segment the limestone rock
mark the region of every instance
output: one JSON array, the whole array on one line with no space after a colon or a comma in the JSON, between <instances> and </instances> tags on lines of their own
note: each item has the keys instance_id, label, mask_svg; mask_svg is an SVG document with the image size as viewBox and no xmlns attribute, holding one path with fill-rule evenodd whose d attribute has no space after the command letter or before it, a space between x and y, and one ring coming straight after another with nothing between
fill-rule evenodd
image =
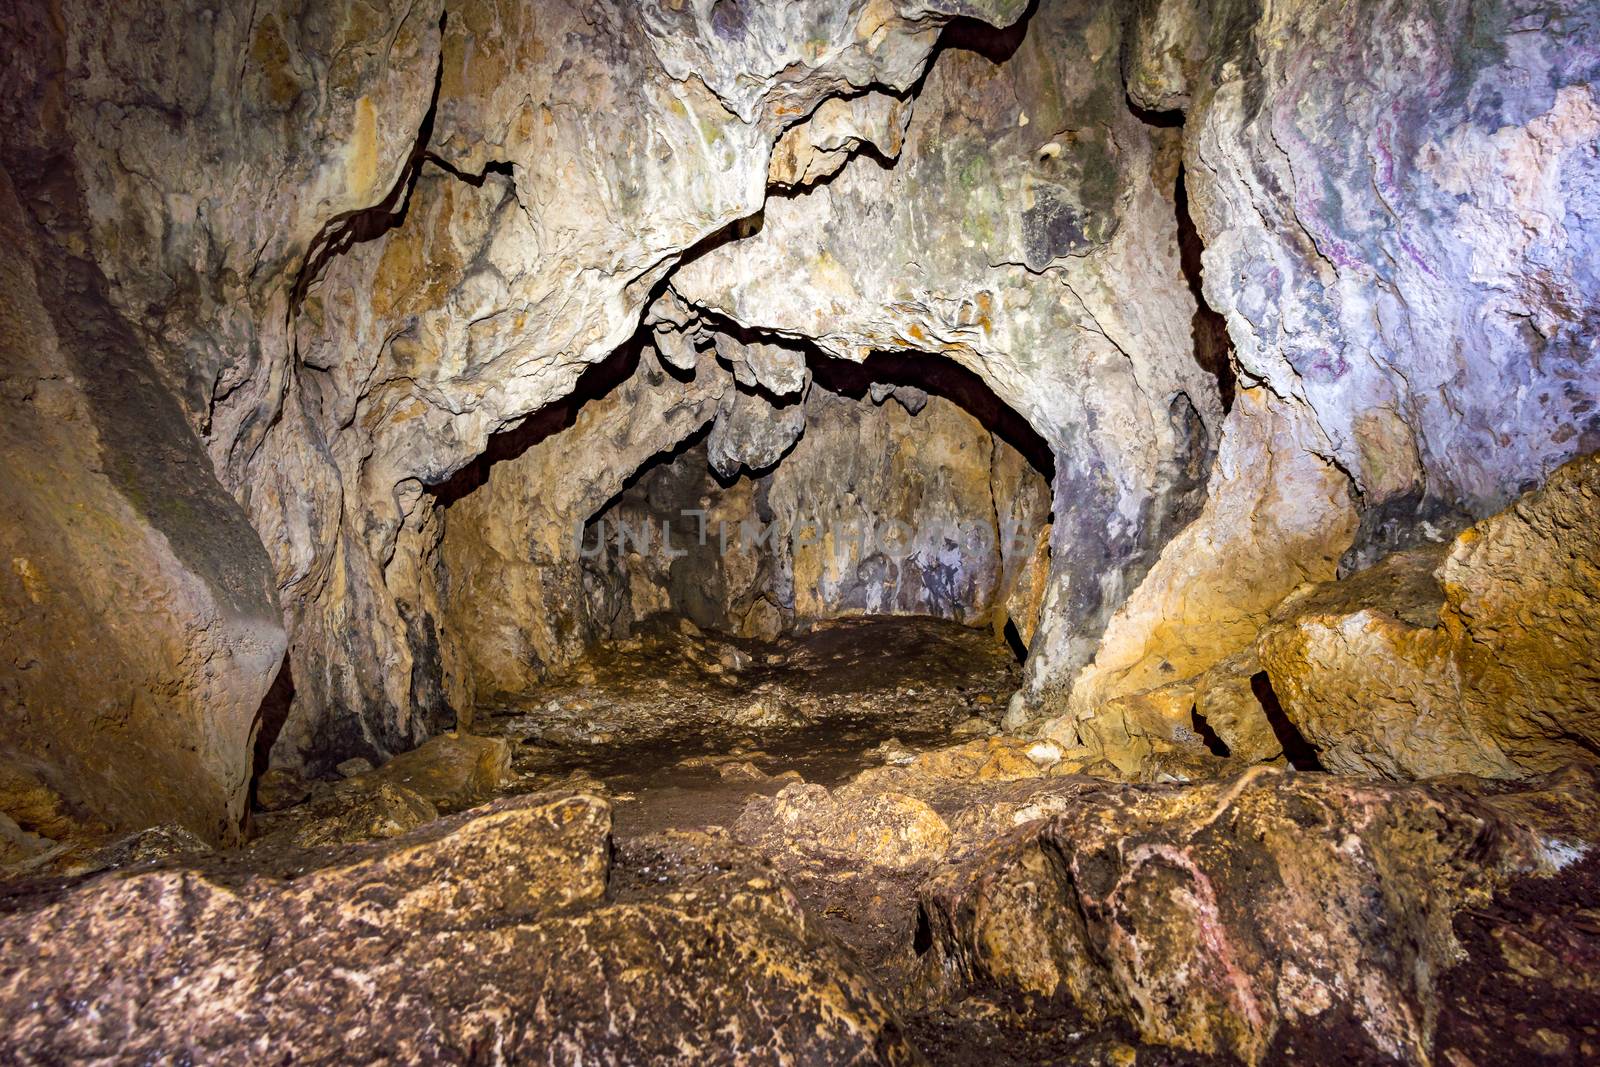
<instances>
[{"instance_id":1,"label":"limestone rock","mask_svg":"<svg viewBox=\"0 0 1600 1067\"><path fill-rule=\"evenodd\" d=\"M58 840L176 822L214 843L238 841L245 814L257 714L283 659L285 636L266 556L243 511L218 483L201 445L163 383L146 340L115 312L106 275L82 251L57 248L53 239L84 240L83 193L69 177L29 174L23 186L0 173L0 230L8 252L0 271L0 655L0 810L24 831Z\"/></svg>"},{"instance_id":2,"label":"limestone rock","mask_svg":"<svg viewBox=\"0 0 1600 1067\"><path fill-rule=\"evenodd\" d=\"M1224 743L1235 758L1247 762L1262 762L1274 759L1283 754L1283 744L1264 708L1263 698L1276 699L1269 691L1271 682L1263 672L1253 647L1220 661L1195 680L1194 712Z\"/></svg>"},{"instance_id":3,"label":"limestone rock","mask_svg":"<svg viewBox=\"0 0 1600 1067\"><path fill-rule=\"evenodd\" d=\"M159 867L8 894L0 903L0 991L12 1052L28 1058L63 1060L191 1055L222 1059L257 1058L267 1046L300 1062L331 1063L365 1059L468 1060L492 1048L508 1059L542 1061L554 1049L599 1062L647 1062L688 1056L699 1062L908 1061L913 1058L881 993L812 925L768 867L705 838L668 840L635 865L683 872L663 887L610 865L608 806L583 794L551 794L507 801L379 845L298 855L289 878L224 865Z\"/></svg>"},{"instance_id":4,"label":"limestone rock","mask_svg":"<svg viewBox=\"0 0 1600 1067\"><path fill-rule=\"evenodd\" d=\"M1553 473L1546 485L1465 531L1447 546L1398 554L1345 581L1311 587L1284 602L1259 641L1257 653L1287 714L1329 769L1401 778L1457 773L1507 777L1550 770L1572 760L1592 760L1600 747L1600 674L1591 653L1600 615L1600 455L1574 460Z\"/></svg>"},{"instance_id":5,"label":"limestone rock","mask_svg":"<svg viewBox=\"0 0 1600 1067\"><path fill-rule=\"evenodd\" d=\"M778 408L759 395L737 388L725 394L706 443L711 468L722 478L730 479L745 470L759 472L772 468L793 446L804 431L806 422L804 408L797 403Z\"/></svg>"},{"instance_id":6,"label":"limestone rock","mask_svg":"<svg viewBox=\"0 0 1600 1067\"><path fill-rule=\"evenodd\" d=\"M341 761L334 769L342 777L348 779L369 773L375 769L372 762L364 757L354 757Z\"/></svg>"},{"instance_id":7,"label":"limestone rock","mask_svg":"<svg viewBox=\"0 0 1600 1067\"><path fill-rule=\"evenodd\" d=\"M1198 507L1204 465L1221 413L1215 384L1192 358L1193 298L1180 279L1172 189L1178 161L1177 137L1139 122L1127 109L1121 69L1123 8L1068 0L1044 0L1031 12L1021 41L979 52L955 45L944 50L920 88L896 163L888 169L858 156L830 180L766 202L760 231L719 246L679 268L669 282L680 298L747 328L808 337L829 355L857 361L884 349L932 360L949 357L975 373L1044 439L1055 458L1052 576L1029 669L1031 689L1063 689L1092 654L1099 631L1169 535Z\"/></svg>"},{"instance_id":8,"label":"limestone rock","mask_svg":"<svg viewBox=\"0 0 1600 1067\"><path fill-rule=\"evenodd\" d=\"M1170 541L1148 575L1108 625L1094 660L1073 682L1070 718L1047 729L1070 742L1074 731L1122 767L1132 767L1148 750L1146 739L1173 740L1163 722L1187 728L1191 704L1182 683L1251 645L1273 608L1303 582L1331 579L1356 530L1357 516L1349 501L1345 476L1315 454L1316 439L1298 425L1289 409L1263 390L1243 390L1237 397L1226 428L1205 505L1196 521Z\"/></svg>"},{"instance_id":9,"label":"limestone rock","mask_svg":"<svg viewBox=\"0 0 1600 1067\"><path fill-rule=\"evenodd\" d=\"M1596 781L1592 772L1549 776L1510 796L1478 795L1442 786L1388 785L1257 768L1237 778L1203 785L1137 787L1090 783L1062 784L1048 822L1029 821L926 882L920 896L927 948L920 961L922 980L934 999L979 986L1066 1000L1093 1026L1124 1019L1144 1041L1257 1064L1281 1054L1287 1044L1340 1021L1346 1057L1428 1061L1438 1007L1437 977L1456 955L1449 922L1456 907L1481 902L1515 873L1553 870L1566 850L1594 847L1572 833L1593 835Z\"/></svg>"},{"instance_id":10,"label":"limestone rock","mask_svg":"<svg viewBox=\"0 0 1600 1067\"><path fill-rule=\"evenodd\" d=\"M737 839L770 855L790 851L803 862L867 866L889 870L923 869L943 858L950 844L950 828L927 804L908 795L887 791L851 796L846 803L820 785L797 783L786 786L775 796L752 798L733 829Z\"/></svg>"},{"instance_id":11,"label":"limestone rock","mask_svg":"<svg viewBox=\"0 0 1600 1067\"><path fill-rule=\"evenodd\" d=\"M4 13L4 165L13 180L55 184L48 213L62 252L104 276L108 306L152 353L151 390L180 397L168 422L201 439L200 467L237 495L266 549L291 629L292 699L275 758L320 773L352 754L383 758L449 726L471 703L439 615L433 487L461 471L495 434L572 391L582 373L625 343L662 278L689 249L762 208L771 148L784 131L829 98L873 88L899 95L917 82L943 24L958 15L1012 22L1024 12L1018 0L924 4L811 0L799 5L615 3L428 3L379 8L339 1L307 13L288 3L218 11L204 4L128 5L109 15L89 5L22 5ZM243 612L263 661L220 672L239 692L206 694L230 724L255 706L278 661L278 611L263 592ZM232 767L201 817L212 834L240 812ZM233 515L213 525L230 558L261 566L254 542ZM204 782L210 774L152 773L147 781ZM137 434L118 441L139 456ZM186 439L170 455L197 451Z\"/></svg>"},{"instance_id":12,"label":"limestone rock","mask_svg":"<svg viewBox=\"0 0 1600 1067\"><path fill-rule=\"evenodd\" d=\"M760 388L778 399L801 394L810 379L803 350L772 343L759 342L746 344L725 333L718 333L715 340L718 356L731 364L737 381L747 388Z\"/></svg>"},{"instance_id":13,"label":"limestone rock","mask_svg":"<svg viewBox=\"0 0 1600 1067\"><path fill-rule=\"evenodd\" d=\"M258 807L267 812L280 810L297 804L308 798L312 789L312 785L298 774L290 770L279 768L267 770L258 777L255 784L255 800Z\"/></svg>"},{"instance_id":14,"label":"limestone rock","mask_svg":"<svg viewBox=\"0 0 1600 1067\"><path fill-rule=\"evenodd\" d=\"M305 849L360 843L397 837L439 818L439 809L426 798L413 790L384 781L336 790L286 814L283 820L272 822L272 829L251 844L254 849L287 846Z\"/></svg>"},{"instance_id":15,"label":"limestone rock","mask_svg":"<svg viewBox=\"0 0 1600 1067\"><path fill-rule=\"evenodd\" d=\"M493 467L480 486L452 503L440 553L451 583L444 614L459 641L473 690L484 697L532 689L545 670L572 662L618 608L603 590L593 599L582 595L584 553L601 558L618 550L616 529L585 532L584 524L624 488L625 481L648 459L675 446L705 425L715 412L718 398L733 387L731 376L709 353L701 353L693 376L683 381L664 372L649 353L642 354L627 378L603 398L578 410L570 404L530 422L526 448ZM543 605L540 611L524 610L529 603Z\"/></svg>"},{"instance_id":16,"label":"limestone rock","mask_svg":"<svg viewBox=\"0 0 1600 1067\"><path fill-rule=\"evenodd\" d=\"M912 108L908 101L888 93L868 92L848 98L834 97L824 101L805 121L789 128L774 145L767 183L783 190L813 184L838 172L855 152L869 145L879 158L892 159L898 156Z\"/></svg>"},{"instance_id":17,"label":"limestone rock","mask_svg":"<svg viewBox=\"0 0 1600 1067\"><path fill-rule=\"evenodd\" d=\"M1524 34L1521 9L1362 2L1339 9L1308 3L1259 6L1226 0L1145 4L1138 19L1129 80L1151 105L1187 100L1185 164L1196 227L1204 241L1205 298L1227 321L1242 376L1267 381L1327 436L1327 454L1351 475L1370 517L1362 539L1380 535L1383 508L1403 517L1407 540L1437 508L1481 517L1503 506L1563 460L1600 449L1600 380L1592 371L1596 294L1593 273L1600 233L1592 213L1571 207L1600 176L1592 146L1600 125L1590 47L1600 29L1587 2L1562 0L1541 7L1539 35ZM1375 74L1352 84L1353 69Z\"/></svg>"},{"instance_id":18,"label":"limestone rock","mask_svg":"<svg viewBox=\"0 0 1600 1067\"><path fill-rule=\"evenodd\" d=\"M504 784L510 774L510 748L503 738L473 736L458 732L436 736L414 750L400 754L361 778L362 783L392 784L419 795L427 802L446 810L457 810L489 797Z\"/></svg>"}]
</instances>

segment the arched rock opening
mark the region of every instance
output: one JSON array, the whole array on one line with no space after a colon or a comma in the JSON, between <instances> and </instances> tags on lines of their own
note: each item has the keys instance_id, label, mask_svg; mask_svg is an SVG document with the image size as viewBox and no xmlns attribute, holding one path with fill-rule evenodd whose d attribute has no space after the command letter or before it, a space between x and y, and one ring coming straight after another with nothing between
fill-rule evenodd
<instances>
[{"instance_id":1,"label":"arched rock opening","mask_svg":"<svg viewBox=\"0 0 1600 1067\"><path fill-rule=\"evenodd\" d=\"M827 620L853 616L926 616L985 631L999 644L1008 630L1024 647L1034 634L1049 570L1050 453L1042 440L974 375L943 360L886 355L855 365L782 343L713 332L674 366L650 343L626 349L586 379L565 403L492 440L486 458L432 490L441 509L439 569L444 624L474 699L502 703L524 697L549 675L604 640L624 640L653 616L672 616L723 635L768 641Z\"/></svg>"}]
</instances>

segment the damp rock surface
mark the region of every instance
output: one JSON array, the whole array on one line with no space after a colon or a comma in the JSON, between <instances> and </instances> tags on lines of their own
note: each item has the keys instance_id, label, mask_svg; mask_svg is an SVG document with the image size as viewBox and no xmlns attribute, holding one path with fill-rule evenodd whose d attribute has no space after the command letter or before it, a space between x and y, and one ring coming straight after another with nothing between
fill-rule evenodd
<instances>
[{"instance_id":1,"label":"damp rock surface","mask_svg":"<svg viewBox=\"0 0 1600 1067\"><path fill-rule=\"evenodd\" d=\"M505 800L385 844L279 857L295 866L266 873L234 861L113 873L71 886L38 886L8 892L0 903L0 1001L5 1002L10 1052L30 1059L291 1058L316 1064L381 1059L469 1062L492 1054L537 1063L573 1056L615 1061L912 1063L915 1057L881 991L811 922L769 867L727 843L692 835L633 845L611 858L607 803L581 792ZM103 956L107 937L119 946L114 961Z\"/></svg>"}]
</instances>

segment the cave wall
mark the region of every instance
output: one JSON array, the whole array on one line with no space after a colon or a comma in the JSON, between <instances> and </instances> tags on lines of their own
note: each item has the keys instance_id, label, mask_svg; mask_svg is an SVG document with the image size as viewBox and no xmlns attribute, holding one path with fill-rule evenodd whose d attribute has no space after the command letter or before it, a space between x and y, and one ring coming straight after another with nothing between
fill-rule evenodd
<instances>
[{"instance_id":1,"label":"cave wall","mask_svg":"<svg viewBox=\"0 0 1600 1067\"><path fill-rule=\"evenodd\" d=\"M158 376L150 350L109 305L106 278L92 261L55 241L82 226L81 192L70 173L26 171L18 185L0 171L0 231L8 252L0 271L0 571L0 817L49 841L84 831L130 830L157 822L176 822L213 843L235 843L243 824L259 706L282 662L286 641L268 561L240 506L219 486L199 442Z\"/></svg>"},{"instance_id":2,"label":"cave wall","mask_svg":"<svg viewBox=\"0 0 1600 1067\"><path fill-rule=\"evenodd\" d=\"M581 373L627 340L653 287L684 251L761 207L772 142L823 99L878 83L902 91L916 81L944 23L956 15L1015 20L1022 5L861 3L768 6L640 4L427 3L391 9L364 5L134 5L111 17L83 6L7 10L7 169L49 160L80 175L88 217L83 249L105 272L111 303L153 347L164 387L178 397L221 482L242 503L272 561L291 639L292 700L273 758L322 769L345 755L383 756L417 743L446 718L434 696L416 704L418 668L448 659L426 576L412 569L426 558L429 501L422 487L446 479L480 452L491 435L569 391Z\"/></svg>"},{"instance_id":3,"label":"cave wall","mask_svg":"<svg viewBox=\"0 0 1600 1067\"><path fill-rule=\"evenodd\" d=\"M905 614L941 617L1002 632L1007 622L1031 634L1037 615L1037 590L1019 588L1023 572L1049 550L1039 542L1050 512L1048 481L1015 449L949 398L912 393L908 404L846 396L817 386L803 401L804 432L772 470L723 483L714 476L705 442L650 468L585 529L582 550L589 582L612 595L610 611L598 614L618 636L650 614L667 612L687 617L702 627L769 639L796 625L855 614ZM496 609L508 614L540 614L540 606L504 604Z\"/></svg>"},{"instance_id":4,"label":"cave wall","mask_svg":"<svg viewBox=\"0 0 1600 1067\"><path fill-rule=\"evenodd\" d=\"M1146 108L1185 112L1185 165L1194 223L1204 241L1204 297L1227 321L1242 384L1256 387L1288 437L1267 462L1217 464L1205 515L1164 551L1157 569L1124 606L1096 660L1078 678L1065 713L1048 727L1055 736L1101 738L1107 720L1129 715L1105 706L1245 655L1269 607L1305 580L1323 581L1370 564L1388 550L1438 543L1536 485L1562 461L1599 448L1595 262L1600 233L1592 205L1600 173L1594 88L1600 13L1582 3L1281 5L1164 2L1145 3L1131 25L1126 74L1130 97ZM1216 507L1219 498L1309 500L1330 516L1313 543L1253 506ZM1429 684L1457 692L1449 716L1473 718L1452 658L1443 655ZM1349 482L1349 509L1324 491L1304 494L1306 478ZM1222 433L1243 443L1258 405L1233 410ZM1469 758L1463 745L1457 769L1507 764ZM1250 595L1239 595L1241 570L1258 578ZM1188 710L1170 691L1154 703ZM1200 542L1226 550L1195 554Z\"/></svg>"},{"instance_id":5,"label":"cave wall","mask_svg":"<svg viewBox=\"0 0 1600 1067\"><path fill-rule=\"evenodd\" d=\"M476 472L445 510L441 556L446 594L446 630L454 635L471 688L463 700L526 692L552 667L571 662L594 638L610 632L610 608L586 596L578 542L586 522L624 489L628 480L648 459L676 447L712 421L722 396L735 388L734 380L713 349L702 351L692 374L671 373L648 348L638 354L624 381L590 403L546 409L500 442L515 452Z\"/></svg>"},{"instance_id":6,"label":"cave wall","mask_svg":"<svg viewBox=\"0 0 1600 1067\"><path fill-rule=\"evenodd\" d=\"M72 1L0 11L0 129L18 259L6 283L24 341L8 348L10 558L47 561L93 595L11 568L5 595L10 626L37 646L6 670L17 780L83 780L83 819L179 819L215 836L238 812L257 712L288 632L274 760L321 771L347 755L391 755L469 713L477 678L509 686L571 644L560 616L507 631L492 652L460 646L449 584L558 580L492 575L496 552L452 567L442 512L475 506L440 489L647 327L640 369L666 388L644 411L684 410L650 447L671 448L712 419L711 462L735 470L794 445L798 424L762 398L794 365L762 347L800 338L844 360L888 350L963 364L1028 421L1055 453L1050 562L1029 669L1028 706L1066 738L1113 700L1243 653L1266 602L1491 513L1569 457L1600 448L1596 372L1597 18L1581 0L1293 2L1146 0L1133 8L1075 0L612 3L124 4L111 13ZM1225 417L1218 382L1194 357L1195 297L1180 267L1179 163L1204 254L1204 301L1227 319L1242 393ZM87 708L129 707L137 753L114 770L70 754ZM88 643L90 604L164 604L143 637ZM63 495L74 484L110 524L96 539L53 533ZM1315 537L1262 511L1310 486L1328 520ZM695 389L682 391L709 343L723 355ZM37 696L34 660L74 702ZM173 587L130 589L129 561ZM176 796L163 766L206 785ZM117 477L163 483L154 504ZM256 587L263 548L275 590Z\"/></svg>"},{"instance_id":7,"label":"cave wall","mask_svg":"<svg viewBox=\"0 0 1600 1067\"><path fill-rule=\"evenodd\" d=\"M1121 69L1123 11L1114 5L1046 0L1032 9L1023 35L988 37L942 51L918 94L893 167L859 158L829 180L768 201L759 232L717 248L676 270L669 284L684 302L751 327L800 334L842 359L886 349L954 360L977 374L1045 439L1055 456L1052 574L1029 665L1029 693L1040 706L1055 701L1093 652L1106 620L1153 561L1162 543L1196 513L1222 413L1216 380L1195 362L1190 331L1196 305L1180 271L1175 189L1181 149L1178 129L1143 122L1125 102Z\"/></svg>"}]
</instances>

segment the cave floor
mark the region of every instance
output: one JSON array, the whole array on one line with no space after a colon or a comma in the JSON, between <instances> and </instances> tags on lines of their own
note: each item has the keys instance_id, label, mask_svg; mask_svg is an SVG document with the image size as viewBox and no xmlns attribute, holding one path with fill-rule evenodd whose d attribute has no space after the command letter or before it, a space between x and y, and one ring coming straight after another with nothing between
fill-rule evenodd
<instances>
[{"instance_id":1,"label":"cave floor","mask_svg":"<svg viewBox=\"0 0 1600 1067\"><path fill-rule=\"evenodd\" d=\"M1081 915L1084 886L1028 866L1021 892L1007 890L1008 867L1046 843L1094 878L1093 858L1114 845L1206 864L1221 899L1253 900L1262 871L1335 878L1350 900L1372 901L1358 875L1325 868L1378 808L1388 811L1383 849L1397 908L1386 922L1405 924L1429 893L1435 859L1408 868L1410 849L1433 857L1443 827L1501 821L1496 804L1562 842L1591 840L1598 772L1574 768L1522 785L1465 779L1433 786L1388 785L1215 759L1208 778L1129 781L1082 751L1004 735L998 726L1022 672L994 633L921 617L836 620L772 642L731 638L664 621L596 649L538 689L481 706L470 728L338 780L262 783L248 847L214 854L185 831L158 827L29 873L45 880L0 884L0 914L61 901L95 871L155 871L168 864L203 875L190 888L217 884L230 909L249 901L269 929L298 884L360 876L379 897L391 878L448 886L456 876L444 832L523 818L507 852L461 901L505 884L526 895L525 876L562 884L603 870L603 887L544 953L488 966L476 981L518 990L560 974L580 993L553 1025L577 1027L586 1003L627 978L562 970L571 951L613 953L677 1010L686 973L709 984L708 1019L761 1031L814 991L756 995L750 956L711 958L699 932L678 947L700 962L688 966L625 939L605 946L582 941L581 923L671 914L688 929L728 932L755 916L779 930L777 973L787 974L819 952L882 996L872 1017L930 1064L1194 1065L1233 1062L1140 1040L1127 1016L1003 986L972 969L976 952L1024 977L1055 966L1056 914ZM1600 850L1578 845L1554 876L1525 877L1476 896L1450 919L1458 946L1429 997L1437 1018L1435 1062L1480 1067L1526 1052L1539 1062L1594 1062L1600 948ZM1281 1026L1261 1062L1385 1063L1348 1013L1329 1013L1311 1026ZM1164 933L1197 926L1182 893L1160 892L1118 901L1113 919L1159 962ZM1321 915L1323 900L1280 895L1286 923L1342 923L1372 954L1324 963L1380 982L1394 945L1385 925ZM347 916L340 894L308 929L327 929L329 941L306 948L316 962L381 942L432 952L423 918L394 918L394 941L341 931ZM192 935L232 960L240 935L292 947L297 937L267 936L232 911L198 914ZM670 1012L639 1017L634 1042L699 1038ZM509 921L500 911L465 923L450 936L489 935ZM1265 940L1261 966L1290 966L1294 946ZM1291 834L1212 830L1224 810L1239 827L1293 825ZM326 991L308 981L284 987L315 1002ZM1481 840L1515 843L1514 819ZM581 821L540 831L542 813ZM1242 911L1249 938L1274 935ZM1225 1004L1193 1025L1227 1017ZM395 1041L417 1038L396 1021ZM1189 764L1205 774L1203 746ZM387 837L412 844L385 852ZM223 1021L247 1035L251 1022Z\"/></svg>"},{"instance_id":2,"label":"cave floor","mask_svg":"<svg viewBox=\"0 0 1600 1067\"><path fill-rule=\"evenodd\" d=\"M927 617L841 619L771 642L703 633L693 626L656 623L630 639L602 646L535 693L481 713L473 732L511 742L514 790L529 791L573 781L601 783L613 803L615 833L623 840L649 833L731 826L750 796L773 793L800 779L831 788L869 767L906 761L919 749L997 733L1008 698L1022 680L1013 654L990 633Z\"/></svg>"},{"instance_id":3,"label":"cave floor","mask_svg":"<svg viewBox=\"0 0 1600 1067\"><path fill-rule=\"evenodd\" d=\"M834 620L772 642L705 633L690 625L657 622L630 639L601 646L535 693L486 709L472 729L513 743L513 792L574 785L604 794L612 804L616 893L626 894L639 883L678 884L692 878L696 855L674 847L674 832L728 834L756 796L771 797L795 782L836 788L869 768L907 764L916 753L998 734L1008 698L1022 680L1014 654L990 632L919 616ZM923 1011L913 995L900 1005L911 1039L930 1063L1008 1064L1114 1062L1118 1050L1139 1047L1124 1027L1092 1028L1076 1015L1002 997L977 997ZM913 983L917 875L841 862L800 869L782 863L784 876L816 921L890 991L908 990ZM1208 1063L1203 1057L1168 1060L1166 1050L1145 1049L1143 1062Z\"/></svg>"}]
</instances>

